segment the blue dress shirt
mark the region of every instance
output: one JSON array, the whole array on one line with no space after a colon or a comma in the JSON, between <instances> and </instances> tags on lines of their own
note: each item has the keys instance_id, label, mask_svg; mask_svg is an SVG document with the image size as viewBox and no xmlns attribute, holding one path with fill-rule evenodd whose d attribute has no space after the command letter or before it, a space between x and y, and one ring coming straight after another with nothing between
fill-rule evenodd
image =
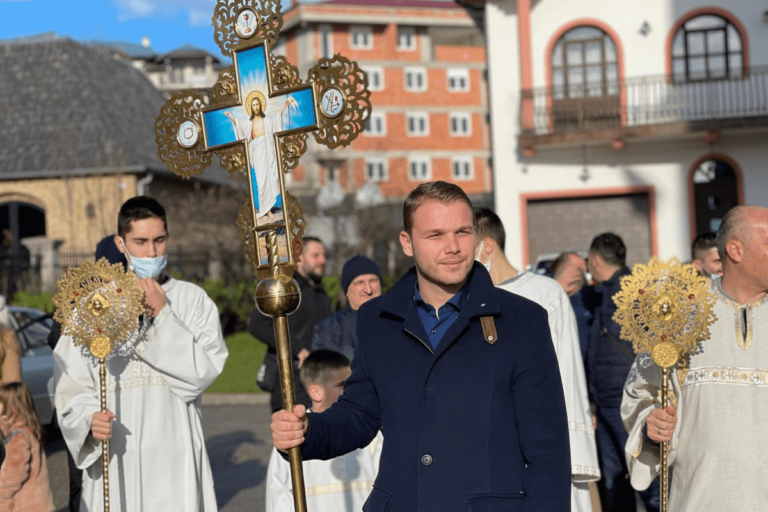
<instances>
[{"instance_id":1,"label":"blue dress shirt","mask_svg":"<svg viewBox=\"0 0 768 512\"><path fill-rule=\"evenodd\" d=\"M414 299L416 303L419 317L426 332L433 349L436 349L444 335L459 315L462 303L463 289L459 290L456 294L437 310L432 306L424 301L419 293L418 282L415 287Z\"/></svg>"}]
</instances>

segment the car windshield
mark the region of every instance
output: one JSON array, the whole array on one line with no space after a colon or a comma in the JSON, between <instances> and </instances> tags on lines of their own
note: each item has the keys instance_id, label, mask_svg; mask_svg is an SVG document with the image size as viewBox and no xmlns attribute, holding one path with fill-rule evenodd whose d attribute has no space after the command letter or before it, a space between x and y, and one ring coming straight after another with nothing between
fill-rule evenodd
<instances>
[{"instance_id":1,"label":"car windshield","mask_svg":"<svg viewBox=\"0 0 768 512\"><path fill-rule=\"evenodd\" d=\"M19 327L18 333L20 337L23 336L27 344L27 349L31 349L48 346L47 338L52 326L52 318L40 311L29 309L23 309L21 310L13 310L11 311Z\"/></svg>"}]
</instances>

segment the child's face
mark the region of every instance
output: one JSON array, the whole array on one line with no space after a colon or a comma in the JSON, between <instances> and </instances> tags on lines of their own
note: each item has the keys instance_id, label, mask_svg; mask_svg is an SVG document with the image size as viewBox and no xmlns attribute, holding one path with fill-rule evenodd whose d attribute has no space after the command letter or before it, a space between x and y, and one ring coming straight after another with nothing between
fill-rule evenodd
<instances>
[{"instance_id":1,"label":"child's face","mask_svg":"<svg viewBox=\"0 0 768 512\"><path fill-rule=\"evenodd\" d=\"M332 404L336 402L343 393L343 386L344 382L351 374L351 367L346 367L336 370L331 373L331 377L325 385L319 386L322 391L322 399L318 402L313 403L313 410L316 412L321 412L329 408Z\"/></svg>"}]
</instances>

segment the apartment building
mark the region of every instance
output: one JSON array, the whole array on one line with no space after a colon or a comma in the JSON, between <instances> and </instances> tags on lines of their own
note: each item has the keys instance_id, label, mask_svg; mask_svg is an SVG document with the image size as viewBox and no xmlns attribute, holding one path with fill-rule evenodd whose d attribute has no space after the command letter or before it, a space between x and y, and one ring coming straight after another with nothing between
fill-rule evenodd
<instances>
[{"instance_id":1,"label":"apartment building","mask_svg":"<svg viewBox=\"0 0 768 512\"><path fill-rule=\"evenodd\" d=\"M661 0L653 2L618 2L607 0L465 0L464 7L478 19L488 41L496 209L504 221L508 233L507 253L514 264L532 263L547 253L568 249L586 249L594 235L608 230L621 234L627 243L629 262L645 262L650 256L690 258L690 242L696 235L716 230L725 211L738 204L764 204L768 201L768 144L768 53L759 50L768 46L768 5L748 0Z\"/></svg>"}]
</instances>

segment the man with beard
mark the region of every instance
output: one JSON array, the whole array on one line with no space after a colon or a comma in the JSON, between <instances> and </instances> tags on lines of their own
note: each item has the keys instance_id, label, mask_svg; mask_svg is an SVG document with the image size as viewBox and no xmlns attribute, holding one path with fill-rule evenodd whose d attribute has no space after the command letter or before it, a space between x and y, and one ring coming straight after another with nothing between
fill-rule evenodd
<instances>
[{"instance_id":1,"label":"man with beard","mask_svg":"<svg viewBox=\"0 0 768 512\"><path fill-rule=\"evenodd\" d=\"M404 253L416 263L387 294L369 301L360 308L353 369L339 401L325 412L307 415L304 406L274 413L272 427L275 446L281 451L301 445L304 459L328 459L367 445L382 428L385 438L379 474L364 508L367 512L457 512L466 510L560 512L570 507L570 463L567 421L562 386L545 310L528 300L496 288L482 265L475 262L474 210L468 197L459 187L442 181L420 184L403 202L404 229L399 236Z\"/></svg>"},{"instance_id":2,"label":"man with beard","mask_svg":"<svg viewBox=\"0 0 768 512\"><path fill-rule=\"evenodd\" d=\"M697 237L693 242L691 250L692 256L692 263L699 274L704 277L711 278L721 276L723 272L723 268L720 256L718 253L716 237L716 233L708 233Z\"/></svg>"},{"instance_id":3,"label":"man with beard","mask_svg":"<svg viewBox=\"0 0 768 512\"><path fill-rule=\"evenodd\" d=\"M294 372L294 383L297 403L310 408L311 401L299 379L299 370L310 351L314 327L318 322L331 314L330 300L324 290L321 281L326 261L324 246L318 238L307 236L302 239L304 247L298 261L298 268L293 277L299 285L301 293L301 303L298 309L288 317L289 330L291 335L291 347L293 354ZM272 318L256 310L252 313L249 323L249 333L267 345L268 349L263 363L258 372L257 383L261 388L272 393L271 404L273 412L283 408L283 402L277 364L276 343Z\"/></svg>"}]
</instances>

